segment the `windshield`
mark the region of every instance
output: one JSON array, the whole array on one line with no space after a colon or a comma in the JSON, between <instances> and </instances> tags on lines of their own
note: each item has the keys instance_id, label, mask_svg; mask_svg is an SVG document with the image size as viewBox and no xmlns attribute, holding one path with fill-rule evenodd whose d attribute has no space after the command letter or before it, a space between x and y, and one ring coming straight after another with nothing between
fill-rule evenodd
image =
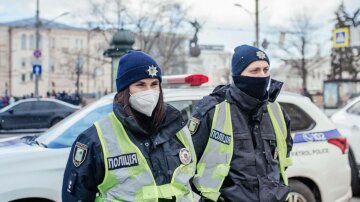
<instances>
[{"instance_id":1,"label":"windshield","mask_svg":"<svg viewBox=\"0 0 360 202\"><path fill-rule=\"evenodd\" d=\"M45 145L49 148L61 148L70 147L73 143L79 134L80 134L88 128L97 121L101 119L105 116L112 111L112 102L106 102L105 105L102 102L102 107L95 103L83 109L63 120L63 121L51 128L38 138L37 141Z\"/></svg>"}]
</instances>

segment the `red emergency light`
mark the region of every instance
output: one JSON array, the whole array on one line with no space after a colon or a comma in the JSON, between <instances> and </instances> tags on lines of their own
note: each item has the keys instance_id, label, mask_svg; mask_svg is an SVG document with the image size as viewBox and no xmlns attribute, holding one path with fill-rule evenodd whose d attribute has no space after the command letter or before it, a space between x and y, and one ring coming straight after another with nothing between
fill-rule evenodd
<instances>
[{"instance_id":1,"label":"red emergency light","mask_svg":"<svg viewBox=\"0 0 360 202\"><path fill-rule=\"evenodd\" d=\"M209 78L205 75L201 74L188 74L186 75L178 75L164 76L162 77L163 83L163 84L170 85L174 85L187 84L191 86L199 86L203 84L204 83L208 82Z\"/></svg>"}]
</instances>

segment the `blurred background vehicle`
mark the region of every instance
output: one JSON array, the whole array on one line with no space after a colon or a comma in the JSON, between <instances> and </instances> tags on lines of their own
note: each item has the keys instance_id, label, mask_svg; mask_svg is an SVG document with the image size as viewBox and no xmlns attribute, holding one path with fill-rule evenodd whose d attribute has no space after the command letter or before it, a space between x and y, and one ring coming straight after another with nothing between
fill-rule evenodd
<instances>
[{"instance_id":1,"label":"blurred background vehicle","mask_svg":"<svg viewBox=\"0 0 360 202\"><path fill-rule=\"evenodd\" d=\"M0 132L21 132L42 131L52 126L72 113L80 109L80 107L55 99L47 98L31 98L27 99L21 100L7 106L0 110Z\"/></svg>"},{"instance_id":2,"label":"blurred background vehicle","mask_svg":"<svg viewBox=\"0 0 360 202\"><path fill-rule=\"evenodd\" d=\"M5 139L0 141L0 170L4 170L0 174L0 198L7 201L31 198L40 198L55 201L61 201L61 189L63 174L71 146L79 134L90 126L96 121L107 115L111 111L114 94L110 94L91 104L71 115L41 135ZM288 112L292 120L292 133L294 140L293 157L294 165L286 170L290 179L291 192L289 201L293 202L298 201L346 201L351 198L350 173L348 162L346 138L341 137L330 120L308 99L299 95L285 93L280 95L279 100L281 104ZM165 101L171 104L181 111L184 119L188 120L196 104L202 97L211 93L212 89L202 88L179 88L175 89L164 89Z\"/></svg>"},{"instance_id":3,"label":"blurred background vehicle","mask_svg":"<svg viewBox=\"0 0 360 202\"><path fill-rule=\"evenodd\" d=\"M0 97L0 109L8 105L9 104L9 100L8 97L4 96L5 97Z\"/></svg>"},{"instance_id":4,"label":"blurred background vehicle","mask_svg":"<svg viewBox=\"0 0 360 202\"><path fill-rule=\"evenodd\" d=\"M359 196L360 194L360 171L359 173L360 167L360 96L355 98L354 98L344 107L332 115L331 118L340 132L347 138L350 146L349 151L349 160L352 172L352 182L353 194Z\"/></svg>"}]
</instances>

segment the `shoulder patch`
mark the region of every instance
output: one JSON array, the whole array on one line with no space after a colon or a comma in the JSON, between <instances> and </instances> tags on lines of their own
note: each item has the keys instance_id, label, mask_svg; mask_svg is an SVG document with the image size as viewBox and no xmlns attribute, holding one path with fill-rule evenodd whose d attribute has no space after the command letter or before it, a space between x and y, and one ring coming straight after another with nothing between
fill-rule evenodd
<instances>
[{"instance_id":1,"label":"shoulder patch","mask_svg":"<svg viewBox=\"0 0 360 202\"><path fill-rule=\"evenodd\" d=\"M82 143L78 142L76 142L75 147L73 153L73 163L75 167L79 167L85 160L86 159L88 146Z\"/></svg>"},{"instance_id":2,"label":"shoulder patch","mask_svg":"<svg viewBox=\"0 0 360 202\"><path fill-rule=\"evenodd\" d=\"M193 117L189 120L188 125L188 127L191 134L192 136L198 129L198 127L200 123L200 120L194 117Z\"/></svg>"}]
</instances>

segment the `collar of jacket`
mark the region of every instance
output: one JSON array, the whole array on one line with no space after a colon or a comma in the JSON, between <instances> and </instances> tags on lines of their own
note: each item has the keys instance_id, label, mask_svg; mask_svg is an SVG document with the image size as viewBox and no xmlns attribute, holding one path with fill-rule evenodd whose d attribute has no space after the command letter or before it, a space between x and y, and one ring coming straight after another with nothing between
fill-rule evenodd
<instances>
[{"instance_id":1,"label":"collar of jacket","mask_svg":"<svg viewBox=\"0 0 360 202\"><path fill-rule=\"evenodd\" d=\"M177 132L181 130L185 125L185 123L179 111L172 106L165 103L165 116L158 130L155 134L150 135L144 130L139 126L134 117L126 114L124 110L122 105L114 102L113 105L113 110L115 114L118 119L123 125L127 132L128 130L137 137L141 139L146 138L150 138L155 146L163 143L167 141L175 136Z\"/></svg>"},{"instance_id":2,"label":"collar of jacket","mask_svg":"<svg viewBox=\"0 0 360 202\"><path fill-rule=\"evenodd\" d=\"M273 103L276 99L281 90L283 83L279 81L272 79L271 78L271 82L270 87L268 93L268 97L264 100L260 100L248 95L242 91L233 83L229 85L226 98L227 98L230 103L233 103L237 105L242 109L248 113L255 115L258 113L256 112L263 111L258 109L263 108L268 101Z\"/></svg>"}]
</instances>

